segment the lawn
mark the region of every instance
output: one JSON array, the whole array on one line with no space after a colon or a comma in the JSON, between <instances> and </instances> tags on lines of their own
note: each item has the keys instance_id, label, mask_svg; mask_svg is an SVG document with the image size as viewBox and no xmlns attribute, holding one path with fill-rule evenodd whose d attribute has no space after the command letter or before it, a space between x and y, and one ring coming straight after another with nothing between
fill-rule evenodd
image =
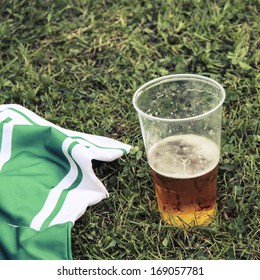
<instances>
[{"instance_id":1,"label":"lawn","mask_svg":"<svg viewBox=\"0 0 260 280\"><path fill-rule=\"evenodd\" d=\"M63 127L78 131L110 137L132 145L131 153L111 163L93 162L94 170L109 191L110 197L96 205L88 208L86 212L75 224L72 235L73 259L260 259L260 198L259 167L260 71L260 18L258 0L164 0L142 0L59 0L55 1L17 0L1 0L0 12L0 102L21 104L50 121ZM153 78L176 73L190 73L203 75L215 79L225 88L227 96L224 105L220 168L217 193L218 211L216 219L210 226L204 228L182 229L173 228L162 221L158 209L143 144L137 115L132 104L132 97L137 88Z\"/></svg>"}]
</instances>

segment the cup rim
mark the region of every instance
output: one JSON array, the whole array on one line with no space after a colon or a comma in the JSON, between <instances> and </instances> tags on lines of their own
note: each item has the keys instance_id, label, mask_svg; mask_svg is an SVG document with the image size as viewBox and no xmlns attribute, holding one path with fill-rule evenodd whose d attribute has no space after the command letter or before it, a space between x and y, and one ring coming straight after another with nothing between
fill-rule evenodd
<instances>
[{"instance_id":1,"label":"cup rim","mask_svg":"<svg viewBox=\"0 0 260 280\"><path fill-rule=\"evenodd\" d=\"M224 88L216 81L210 78L201 75L193 74L172 74L170 75L162 76L158 78L153 79L147 82L140 87L136 90L132 99L132 102L135 109L138 113L139 114L148 119L157 121L170 122L182 122L200 119L205 117L211 114L221 107L225 99L226 95ZM150 86L154 85L154 86L164 82L176 80L186 80L195 80L206 81L214 85L219 89L222 94L222 98L216 106L212 109L202 114L195 116L192 117L175 119L176 118L164 118L152 116L144 112L136 105L136 101L139 96L144 90Z\"/></svg>"}]
</instances>

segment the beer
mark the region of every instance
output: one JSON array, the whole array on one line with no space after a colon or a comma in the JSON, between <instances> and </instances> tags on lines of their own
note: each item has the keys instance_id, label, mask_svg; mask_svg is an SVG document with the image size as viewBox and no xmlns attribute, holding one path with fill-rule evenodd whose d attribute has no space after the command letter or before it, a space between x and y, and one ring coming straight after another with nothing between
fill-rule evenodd
<instances>
[{"instance_id":1,"label":"beer","mask_svg":"<svg viewBox=\"0 0 260 280\"><path fill-rule=\"evenodd\" d=\"M158 205L160 211L164 219L170 224L178 226L189 225L207 225L211 221L215 211L216 203L216 183L218 170L219 152L218 146L212 141L202 136L198 136L193 134L170 136L153 145L148 152L148 156L149 164L152 169L152 176L155 187Z\"/></svg>"}]
</instances>

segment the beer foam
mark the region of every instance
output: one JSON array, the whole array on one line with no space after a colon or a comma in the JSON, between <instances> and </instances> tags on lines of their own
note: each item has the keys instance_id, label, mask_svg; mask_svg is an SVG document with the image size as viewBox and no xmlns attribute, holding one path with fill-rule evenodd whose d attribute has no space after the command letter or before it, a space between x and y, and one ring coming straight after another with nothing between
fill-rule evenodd
<instances>
[{"instance_id":1,"label":"beer foam","mask_svg":"<svg viewBox=\"0 0 260 280\"><path fill-rule=\"evenodd\" d=\"M185 135L177 135L168 137L153 145L148 152L148 156L149 164L153 170L165 176L173 178L184 178L182 179L197 177L205 174L212 170L218 163L220 151L217 145L212 141L202 136L191 134Z\"/></svg>"}]
</instances>

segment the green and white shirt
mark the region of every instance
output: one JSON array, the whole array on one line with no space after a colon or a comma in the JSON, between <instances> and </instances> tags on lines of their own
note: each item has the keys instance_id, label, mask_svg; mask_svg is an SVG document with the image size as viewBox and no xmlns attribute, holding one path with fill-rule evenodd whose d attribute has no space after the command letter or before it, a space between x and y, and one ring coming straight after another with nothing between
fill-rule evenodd
<instances>
[{"instance_id":1,"label":"green and white shirt","mask_svg":"<svg viewBox=\"0 0 260 280\"><path fill-rule=\"evenodd\" d=\"M99 202L108 196L108 192L102 183L96 176L92 168L92 160L112 161L129 152L131 147L118 141L104 137L82 133L64 129L40 117L31 111L19 105L0 105L0 259L72 259L71 246L71 229L75 221L85 212L86 208Z\"/></svg>"}]
</instances>

